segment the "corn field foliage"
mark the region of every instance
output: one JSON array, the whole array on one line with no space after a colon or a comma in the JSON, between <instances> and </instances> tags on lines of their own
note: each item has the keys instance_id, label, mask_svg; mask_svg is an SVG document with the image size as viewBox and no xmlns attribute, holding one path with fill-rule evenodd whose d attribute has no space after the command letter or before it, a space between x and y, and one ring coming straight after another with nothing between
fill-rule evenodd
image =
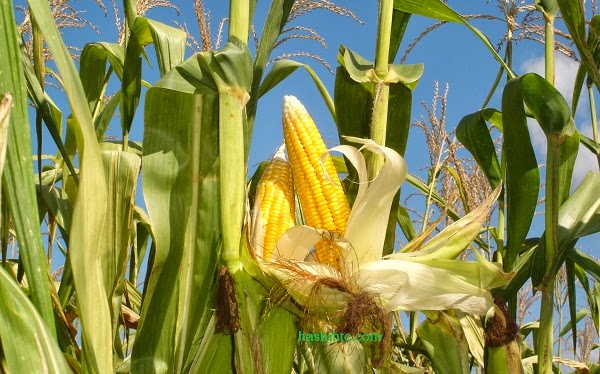
<instances>
[{"instance_id":1,"label":"corn field foliage","mask_svg":"<svg viewBox=\"0 0 600 374\"><path fill-rule=\"evenodd\" d=\"M262 25L254 21L257 0L231 0L228 20L216 39L211 33L208 4L195 0L200 36L189 32L187 25L163 24L144 15L153 7L176 7L169 1L96 2L96 6L113 8L119 36L114 40L91 40L79 51L64 44L65 25L91 25L68 1L28 0L24 5L4 0L0 2L0 247L0 373L204 373L428 373L547 373L560 372L599 373L600 265L577 241L600 230L600 173L589 172L578 186L571 186L577 152L592 152L600 163L594 96L600 85L600 21L594 1L553 0L497 1L508 31L496 45L471 23L480 16L461 15L441 0L382 0L359 5L378 8L375 56L364 57L342 45L339 50L333 88L325 86L310 64L296 61L307 54L273 55L276 46L305 32L304 39L323 41L314 29L288 27L290 21L317 8L358 19L352 11L328 1L272 0ZM499 74L480 110L465 114L454 131L444 128L446 94L436 89L428 120L411 127L415 109L413 92L427 64L402 64L405 55L429 32L448 23L459 24L484 46L482 58L495 58ZM310 76L332 118L315 118L294 96L281 97L285 146L249 175L248 157L256 115L262 96L296 73ZM512 44L525 39L545 45L545 75L513 72ZM432 158L426 181L408 173L403 156L417 128L423 129ZM555 89L555 56L562 52L580 63L570 103ZM593 138L584 136L574 118L581 94L589 96ZM340 143L329 157L317 129L320 122L335 121ZM405 29L417 17L433 18L436 23L413 42L403 40ZM529 125L543 130L547 147L545 159L536 158ZM41 156L40 136L42 129L51 135L55 154ZM543 234L537 238L530 233L535 211L543 214ZM378 339L323 341L330 333L345 336L370 335ZM414 204L402 186L411 186L426 204ZM147 80L146 61L161 73L156 81ZM131 126L143 126L141 142L130 139ZM107 137L108 126L120 128L122 137ZM25 17L17 26L15 11ZM494 92L502 98L491 107Z\"/></svg>"}]
</instances>

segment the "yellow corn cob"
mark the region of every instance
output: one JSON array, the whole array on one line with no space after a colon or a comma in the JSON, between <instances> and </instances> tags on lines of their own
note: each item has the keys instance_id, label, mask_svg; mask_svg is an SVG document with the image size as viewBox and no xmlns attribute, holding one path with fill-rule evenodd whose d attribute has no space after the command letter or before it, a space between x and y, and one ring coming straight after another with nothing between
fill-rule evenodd
<instances>
[{"instance_id":1,"label":"yellow corn cob","mask_svg":"<svg viewBox=\"0 0 600 374\"><path fill-rule=\"evenodd\" d=\"M345 195L331 157L327 155L321 163L321 156L328 151L323 140L313 120L298 99L292 96L284 96L283 123L284 136L292 171L295 186L306 222L310 226L342 234L345 230L350 212L349 204ZM323 238L315 247L315 254L318 261L339 268L340 248L327 238Z\"/></svg>"},{"instance_id":2,"label":"yellow corn cob","mask_svg":"<svg viewBox=\"0 0 600 374\"><path fill-rule=\"evenodd\" d=\"M265 259L271 258L277 242L284 232L295 225L295 205L292 177L290 165L285 159L282 146L266 167L257 187L254 211L253 233L251 237L254 241L255 253Z\"/></svg>"}]
</instances>

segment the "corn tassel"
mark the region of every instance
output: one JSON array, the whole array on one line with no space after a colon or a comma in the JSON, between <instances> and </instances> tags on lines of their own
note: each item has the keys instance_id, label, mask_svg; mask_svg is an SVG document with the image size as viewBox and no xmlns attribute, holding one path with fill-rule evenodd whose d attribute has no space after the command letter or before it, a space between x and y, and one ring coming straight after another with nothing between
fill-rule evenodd
<instances>
[{"instance_id":1,"label":"corn tassel","mask_svg":"<svg viewBox=\"0 0 600 374\"><path fill-rule=\"evenodd\" d=\"M322 162L321 155L326 154L327 149L321 136L313 120L298 99L292 96L284 97L283 118L284 137L290 161L294 183L306 222L310 226L340 234L344 233L350 212L349 204L345 195L331 157L327 154ZM329 239L324 238L315 245L315 254L318 261L339 268L340 254L341 249Z\"/></svg>"},{"instance_id":2,"label":"corn tassel","mask_svg":"<svg viewBox=\"0 0 600 374\"><path fill-rule=\"evenodd\" d=\"M254 217L252 239L254 241L255 253L266 260L272 257L277 242L284 232L295 225L295 203L291 169L289 164L285 159L282 146L265 169L257 187L254 211Z\"/></svg>"}]
</instances>

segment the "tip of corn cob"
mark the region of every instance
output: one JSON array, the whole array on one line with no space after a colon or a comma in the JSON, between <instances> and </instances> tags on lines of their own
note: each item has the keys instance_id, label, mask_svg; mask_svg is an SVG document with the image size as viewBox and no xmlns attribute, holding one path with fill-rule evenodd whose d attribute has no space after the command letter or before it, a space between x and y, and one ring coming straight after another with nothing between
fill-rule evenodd
<instances>
[{"instance_id":1,"label":"tip of corn cob","mask_svg":"<svg viewBox=\"0 0 600 374\"><path fill-rule=\"evenodd\" d=\"M293 105L299 105L303 107L304 107L302 103L300 102L298 98L292 95L285 95L284 98L284 109L286 106Z\"/></svg>"},{"instance_id":2,"label":"tip of corn cob","mask_svg":"<svg viewBox=\"0 0 600 374\"><path fill-rule=\"evenodd\" d=\"M272 158L272 160L280 160L288 162L287 161L287 157L286 159L285 152L286 148L285 145L285 141L278 149Z\"/></svg>"},{"instance_id":3,"label":"tip of corn cob","mask_svg":"<svg viewBox=\"0 0 600 374\"><path fill-rule=\"evenodd\" d=\"M267 260L272 257L277 242L284 232L295 225L295 202L291 168L284 155L285 146L283 144L267 165L259 182L257 188L251 237L256 255Z\"/></svg>"}]
</instances>

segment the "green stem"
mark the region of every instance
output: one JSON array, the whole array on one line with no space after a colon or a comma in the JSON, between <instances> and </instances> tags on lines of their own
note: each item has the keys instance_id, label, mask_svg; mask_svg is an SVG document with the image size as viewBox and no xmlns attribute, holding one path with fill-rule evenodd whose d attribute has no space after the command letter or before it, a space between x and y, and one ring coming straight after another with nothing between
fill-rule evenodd
<instances>
[{"instance_id":1,"label":"green stem","mask_svg":"<svg viewBox=\"0 0 600 374\"><path fill-rule=\"evenodd\" d=\"M485 109L489 103L493 96L496 91L496 90L499 85L502 76L503 76L504 72L504 68L500 67L495 79L481 107L483 109Z\"/></svg>"},{"instance_id":2,"label":"green stem","mask_svg":"<svg viewBox=\"0 0 600 374\"><path fill-rule=\"evenodd\" d=\"M229 25L229 38L235 37L246 43L247 43L249 37L250 13L250 0L230 0Z\"/></svg>"},{"instance_id":3,"label":"green stem","mask_svg":"<svg viewBox=\"0 0 600 374\"><path fill-rule=\"evenodd\" d=\"M219 162L221 225L223 246L221 254L221 258L231 274L235 276L242 267L240 256L240 243L244 212L246 178L244 142L244 112L247 101L247 93L230 87L219 88ZM250 0L231 0L229 16L229 39L235 37L245 43L248 41L250 16ZM222 82L217 86L224 86Z\"/></svg>"},{"instance_id":4,"label":"green stem","mask_svg":"<svg viewBox=\"0 0 600 374\"><path fill-rule=\"evenodd\" d=\"M552 373L553 343L554 286L556 274L552 274L552 269L557 250L557 228L559 201L559 169L560 165L559 148L557 141L553 138L549 136L548 140L547 159L546 182L545 219L545 257L546 271L544 279L545 283L540 288L542 291L542 297L540 315L538 341L538 374L547 374Z\"/></svg>"},{"instance_id":5,"label":"green stem","mask_svg":"<svg viewBox=\"0 0 600 374\"><path fill-rule=\"evenodd\" d=\"M387 125L389 90L389 85L381 83L376 86L376 92L373 110L371 132L371 139L379 145L385 146L386 142ZM383 157L377 154L370 154L368 160L368 166L369 178L374 179L383 164Z\"/></svg>"},{"instance_id":6,"label":"green stem","mask_svg":"<svg viewBox=\"0 0 600 374\"><path fill-rule=\"evenodd\" d=\"M546 80L554 85L555 75L555 49L554 26L554 16L545 15L545 76Z\"/></svg>"},{"instance_id":7,"label":"green stem","mask_svg":"<svg viewBox=\"0 0 600 374\"><path fill-rule=\"evenodd\" d=\"M418 313L416 312L410 312L410 336L409 334L410 340L409 344L413 345L415 344L417 339L417 335L416 330L418 326Z\"/></svg>"},{"instance_id":8,"label":"green stem","mask_svg":"<svg viewBox=\"0 0 600 374\"><path fill-rule=\"evenodd\" d=\"M564 302L559 292L556 292L555 299L556 297L558 308L557 306L558 320L558 326L562 326L563 324L563 318L562 311L564 304ZM562 352L562 340L559 335L557 342L557 356L561 358ZM561 374L560 364L558 367L558 374ZM559 282L559 289L560 287L560 280ZM554 291L557 291L556 287Z\"/></svg>"},{"instance_id":9,"label":"green stem","mask_svg":"<svg viewBox=\"0 0 600 374\"><path fill-rule=\"evenodd\" d=\"M549 374L553 372L553 335L554 327L553 323L554 303L554 283L556 274L552 274L552 266L557 252L557 235L556 231L558 218L559 198L559 169L560 165L559 146L556 140L550 136L547 142L546 197L545 202L545 258L546 270L544 279L545 283L541 286L542 296L540 314L537 350L538 354L538 374ZM554 16L545 14L545 79L554 85L555 75L554 52Z\"/></svg>"},{"instance_id":10,"label":"green stem","mask_svg":"<svg viewBox=\"0 0 600 374\"><path fill-rule=\"evenodd\" d=\"M546 288L542 292L541 306L540 313L540 323L538 335L538 344L536 348L538 355L538 373L550 374L554 371L552 370L553 348L553 315L554 297L553 293L554 283L553 279L546 284Z\"/></svg>"},{"instance_id":11,"label":"green stem","mask_svg":"<svg viewBox=\"0 0 600 374\"><path fill-rule=\"evenodd\" d=\"M385 147L386 141L389 93L389 85L385 84L384 80L388 73L388 65L390 46L392 22L393 10L393 0L380 0L379 7L378 28L376 44L375 72L380 81L377 83L373 108L371 131L371 139L376 143ZM383 157L379 155L370 155L368 163L369 177L373 179L383 164Z\"/></svg>"},{"instance_id":12,"label":"green stem","mask_svg":"<svg viewBox=\"0 0 600 374\"><path fill-rule=\"evenodd\" d=\"M221 217L223 247L221 255L223 261L233 275L241 268L239 244L240 243L244 212L246 179L244 149L243 112L247 99L240 97L241 91L222 89L219 93L219 144L220 195Z\"/></svg>"},{"instance_id":13,"label":"green stem","mask_svg":"<svg viewBox=\"0 0 600 374\"><path fill-rule=\"evenodd\" d=\"M393 0L380 0L379 9L378 30L376 43L375 72L380 79L384 79L387 75L388 71L388 64L390 45L393 10Z\"/></svg>"},{"instance_id":14,"label":"green stem","mask_svg":"<svg viewBox=\"0 0 600 374\"><path fill-rule=\"evenodd\" d=\"M128 150L128 131L125 130L127 129L123 129L123 138L122 151L127 152Z\"/></svg>"}]
</instances>

